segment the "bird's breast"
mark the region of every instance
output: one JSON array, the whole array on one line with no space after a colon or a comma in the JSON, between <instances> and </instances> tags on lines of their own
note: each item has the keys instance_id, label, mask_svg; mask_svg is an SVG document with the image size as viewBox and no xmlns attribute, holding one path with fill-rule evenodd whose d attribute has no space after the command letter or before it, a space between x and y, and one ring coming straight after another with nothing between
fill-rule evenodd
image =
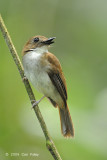
<instances>
[{"instance_id":1,"label":"bird's breast","mask_svg":"<svg viewBox=\"0 0 107 160\"><path fill-rule=\"evenodd\" d=\"M63 101L55 86L53 84L47 72L50 67L49 64L46 65L45 61L42 66L41 59L43 56L40 54L36 54L32 52L33 53L28 53L24 55L22 60L25 74L28 79L33 85L37 90L46 96L51 98L52 99L60 106L62 106L63 102ZM43 60L42 61L43 63Z\"/></svg>"},{"instance_id":2,"label":"bird's breast","mask_svg":"<svg viewBox=\"0 0 107 160\"><path fill-rule=\"evenodd\" d=\"M33 53L28 53L25 55L24 56L22 62L23 60L24 71L26 76L29 80L34 86L37 90L46 95L47 93L48 92L52 92L50 91L54 88L53 87L52 83L46 71L48 67L46 66L48 65L42 65L41 62L42 55L38 53L39 54L36 54L32 52Z\"/></svg>"}]
</instances>

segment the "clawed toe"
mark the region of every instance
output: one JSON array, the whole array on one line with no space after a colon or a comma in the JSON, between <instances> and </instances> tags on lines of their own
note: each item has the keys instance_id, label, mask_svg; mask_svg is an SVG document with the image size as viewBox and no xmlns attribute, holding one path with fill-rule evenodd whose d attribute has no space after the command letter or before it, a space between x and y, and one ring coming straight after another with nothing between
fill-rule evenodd
<instances>
[{"instance_id":1,"label":"clawed toe","mask_svg":"<svg viewBox=\"0 0 107 160\"><path fill-rule=\"evenodd\" d=\"M35 103L32 103L32 108L33 108L39 104L39 102L46 96L43 96L40 100L36 101L37 100L32 100L30 101Z\"/></svg>"},{"instance_id":2,"label":"clawed toe","mask_svg":"<svg viewBox=\"0 0 107 160\"><path fill-rule=\"evenodd\" d=\"M32 106L32 108L31 109L35 107L36 105L37 107L38 101L34 100L31 100Z\"/></svg>"},{"instance_id":3,"label":"clawed toe","mask_svg":"<svg viewBox=\"0 0 107 160\"><path fill-rule=\"evenodd\" d=\"M33 108L38 105L39 101L35 101L32 105L32 109Z\"/></svg>"}]
</instances>

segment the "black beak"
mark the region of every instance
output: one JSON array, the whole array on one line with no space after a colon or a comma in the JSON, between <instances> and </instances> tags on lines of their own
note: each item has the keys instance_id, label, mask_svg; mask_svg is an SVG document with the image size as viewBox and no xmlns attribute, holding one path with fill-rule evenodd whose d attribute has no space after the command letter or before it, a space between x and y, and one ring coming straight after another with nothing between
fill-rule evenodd
<instances>
[{"instance_id":1,"label":"black beak","mask_svg":"<svg viewBox=\"0 0 107 160\"><path fill-rule=\"evenodd\" d=\"M49 45L55 42L53 40L57 37L52 37L47 40L41 42L46 45Z\"/></svg>"}]
</instances>

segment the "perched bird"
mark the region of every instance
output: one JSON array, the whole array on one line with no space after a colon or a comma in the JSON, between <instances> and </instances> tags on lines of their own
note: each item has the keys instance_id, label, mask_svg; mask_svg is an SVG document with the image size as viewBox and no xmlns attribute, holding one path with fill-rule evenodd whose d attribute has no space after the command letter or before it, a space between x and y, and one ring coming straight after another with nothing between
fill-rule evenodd
<instances>
[{"instance_id":1,"label":"perched bird","mask_svg":"<svg viewBox=\"0 0 107 160\"><path fill-rule=\"evenodd\" d=\"M73 137L74 135L74 130L73 125L68 107L67 102L67 90L65 78L63 73L62 70L59 60L51 53L48 50L51 44L55 42L54 41L55 37L49 38L44 37L39 35L40 36L35 36L30 39L25 45L22 52L22 61L24 69L25 74L28 79L39 92L40 92L46 97L50 100L54 107L58 107L59 111L61 126L61 130L64 137ZM43 98L40 99L40 100L35 103L38 104Z\"/></svg>"}]
</instances>

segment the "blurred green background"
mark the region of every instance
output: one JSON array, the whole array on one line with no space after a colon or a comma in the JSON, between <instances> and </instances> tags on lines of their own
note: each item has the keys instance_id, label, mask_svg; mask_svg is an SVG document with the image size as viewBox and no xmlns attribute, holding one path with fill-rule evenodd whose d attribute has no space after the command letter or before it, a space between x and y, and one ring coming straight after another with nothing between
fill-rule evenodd
<instances>
[{"instance_id":1,"label":"blurred green background","mask_svg":"<svg viewBox=\"0 0 107 160\"><path fill-rule=\"evenodd\" d=\"M35 35L43 35L47 37L56 36L56 42L50 50L53 53L57 56L61 63L66 79L68 91L68 102L75 129L75 139L66 139L61 135L60 130L59 114L57 109L56 109L45 99L41 102L39 106L47 125L48 129L63 160L107 160L107 79L107 0L101 0L45 0L0 0L0 11L16 48L21 59L21 51L26 41L31 37ZM32 160L36 159L39 160L49 160L53 159L45 146L45 139L38 121L33 110L31 110L31 105L23 84L17 69L6 45L1 33L0 31L0 160L17 160L21 159ZM32 85L37 100L40 99L42 95L35 90ZM23 156L25 152L26 154L35 153L39 155L35 156ZM21 155L16 156L11 153L17 153ZM10 156L5 156L7 152Z\"/></svg>"}]
</instances>

